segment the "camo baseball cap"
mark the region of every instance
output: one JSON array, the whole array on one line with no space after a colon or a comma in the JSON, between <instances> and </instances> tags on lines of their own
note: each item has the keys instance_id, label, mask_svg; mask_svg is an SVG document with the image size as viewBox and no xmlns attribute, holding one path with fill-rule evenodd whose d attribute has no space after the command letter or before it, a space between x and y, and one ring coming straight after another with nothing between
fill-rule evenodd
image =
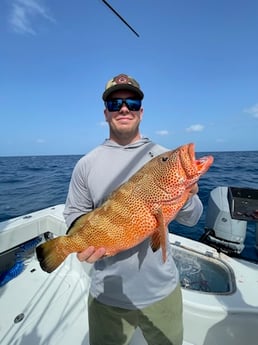
<instances>
[{"instance_id":1,"label":"camo baseball cap","mask_svg":"<svg viewBox=\"0 0 258 345\"><path fill-rule=\"evenodd\" d=\"M133 78L132 77L125 74L119 74L119 75L108 81L105 87L105 90L102 96L102 100L106 101L112 92L120 90L127 90L135 92L139 97L142 101L144 94L140 88L140 86L138 82Z\"/></svg>"}]
</instances>

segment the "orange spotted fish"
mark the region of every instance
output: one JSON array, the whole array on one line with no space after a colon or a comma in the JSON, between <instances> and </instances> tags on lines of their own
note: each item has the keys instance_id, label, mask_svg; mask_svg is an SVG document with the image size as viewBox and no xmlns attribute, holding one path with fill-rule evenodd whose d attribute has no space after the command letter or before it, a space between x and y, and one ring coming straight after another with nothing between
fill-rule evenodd
<instances>
[{"instance_id":1,"label":"orange spotted fish","mask_svg":"<svg viewBox=\"0 0 258 345\"><path fill-rule=\"evenodd\" d=\"M168 223L173 220L188 198L192 187L209 168L213 162L213 156L206 156L199 159L195 159L194 144L191 143L159 155L147 163L126 182L116 189L102 205L91 212L79 218L66 236L59 236L40 245L36 249L38 259L43 270L50 273L60 265L70 253L82 251L91 245L97 248L104 247L108 257L135 246L147 238L151 236L151 245L153 250L157 250L161 245L163 260L166 261L166 249L167 227Z\"/></svg>"}]
</instances>

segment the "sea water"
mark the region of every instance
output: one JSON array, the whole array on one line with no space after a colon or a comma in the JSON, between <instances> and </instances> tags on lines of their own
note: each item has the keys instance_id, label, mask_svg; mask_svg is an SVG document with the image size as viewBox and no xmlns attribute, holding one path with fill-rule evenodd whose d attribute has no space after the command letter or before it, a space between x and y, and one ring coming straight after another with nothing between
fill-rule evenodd
<instances>
[{"instance_id":1,"label":"sea water","mask_svg":"<svg viewBox=\"0 0 258 345\"><path fill-rule=\"evenodd\" d=\"M65 155L61 156L38 156L0 157L0 222L11 218L29 213L47 207L65 202L72 171L77 161L80 159L81 155ZM258 151L242 151L238 152L213 152L197 153L196 156L199 157L210 154L214 156L214 163L209 170L199 181L199 196L204 206L204 212L196 227L188 227L180 225L174 221L170 223L169 230L172 232L193 239L198 240L204 232L205 218L205 213L210 191L216 187L221 186L231 186L258 189ZM258 256L254 248L255 238L255 223L248 224L247 235L245 243L245 249L242 254L255 260L258 260Z\"/></svg>"}]
</instances>

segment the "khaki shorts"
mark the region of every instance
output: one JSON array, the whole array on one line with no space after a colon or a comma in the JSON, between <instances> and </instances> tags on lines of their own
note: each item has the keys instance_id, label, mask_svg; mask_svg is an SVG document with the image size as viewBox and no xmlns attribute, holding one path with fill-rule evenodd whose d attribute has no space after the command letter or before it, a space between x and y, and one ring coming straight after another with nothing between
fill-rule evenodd
<instances>
[{"instance_id":1,"label":"khaki shorts","mask_svg":"<svg viewBox=\"0 0 258 345\"><path fill-rule=\"evenodd\" d=\"M143 334L148 344L149 345L181 345L183 341L182 306L182 301L181 288L180 284L171 294L162 300L142 309L130 310L120 308L106 305L99 302L89 295L88 307L89 311L89 329L90 345L129 345L136 327L141 328Z\"/></svg>"}]
</instances>

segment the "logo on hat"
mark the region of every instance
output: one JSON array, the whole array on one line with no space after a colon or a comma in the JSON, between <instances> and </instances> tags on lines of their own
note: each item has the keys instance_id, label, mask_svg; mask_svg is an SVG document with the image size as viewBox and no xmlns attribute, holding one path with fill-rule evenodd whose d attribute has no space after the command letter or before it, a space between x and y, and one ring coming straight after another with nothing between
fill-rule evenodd
<instances>
[{"instance_id":1,"label":"logo on hat","mask_svg":"<svg viewBox=\"0 0 258 345\"><path fill-rule=\"evenodd\" d=\"M129 83L129 79L128 76L121 74L119 75L118 76L114 78L114 81L118 84L127 84Z\"/></svg>"}]
</instances>

